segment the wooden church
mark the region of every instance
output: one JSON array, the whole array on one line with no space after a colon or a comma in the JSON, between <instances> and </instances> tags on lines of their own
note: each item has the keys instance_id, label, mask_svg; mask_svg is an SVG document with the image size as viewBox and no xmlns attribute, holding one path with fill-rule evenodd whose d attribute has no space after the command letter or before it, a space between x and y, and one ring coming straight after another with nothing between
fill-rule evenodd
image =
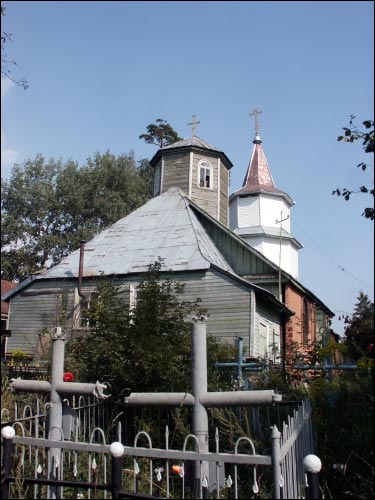
<instances>
[{"instance_id":1,"label":"wooden church","mask_svg":"<svg viewBox=\"0 0 375 500\"><path fill-rule=\"evenodd\" d=\"M185 283L185 300L200 298L208 313L207 327L209 333L232 345L235 337L242 336L246 356L253 358L269 356L282 360L291 341L302 345L328 335L330 318L334 315L318 298L298 281L298 251L302 246L291 234L289 212L293 202L290 197L275 187L257 132L243 186L229 197L229 172L233 165L224 152L197 137L194 119L192 136L158 150L150 162L154 170L153 199L100 233L85 245L83 255L79 249L50 269L26 279L1 298L10 302L9 328L12 334L7 340L7 356L18 350L26 352L30 359L36 359L41 351L42 332L56 326L64 312L68 336L88 329L79 289L88 297L95 292L96 284L101 274L110 277L123 294L127 308L135 305L137 287L149 265L162 258L162 277ZM79 277L80 261L83 273Z\"/></svg>"}]
</instances>

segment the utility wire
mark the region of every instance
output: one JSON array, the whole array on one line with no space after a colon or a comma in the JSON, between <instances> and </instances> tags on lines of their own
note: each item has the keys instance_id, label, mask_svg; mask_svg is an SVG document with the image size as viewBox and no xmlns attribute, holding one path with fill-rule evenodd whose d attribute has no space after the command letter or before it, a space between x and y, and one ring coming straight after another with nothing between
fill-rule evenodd
<instances>
[{"instance_id":1,"label":"utility wire","mask_svg":"<svg viewBox=\"0 0 375 500\"><path fill-rule=\"evenodd\" d=\"M317 243L315 241L296 221L292 216L291 219L296 226L312 241L316 248L310 245L307 245L319 254L333 265L350 276L357 281L369 287L371 287L370 283L365 282L356 276L345 268L333 257L324 249Z\"/></svg>"}]
</instances>

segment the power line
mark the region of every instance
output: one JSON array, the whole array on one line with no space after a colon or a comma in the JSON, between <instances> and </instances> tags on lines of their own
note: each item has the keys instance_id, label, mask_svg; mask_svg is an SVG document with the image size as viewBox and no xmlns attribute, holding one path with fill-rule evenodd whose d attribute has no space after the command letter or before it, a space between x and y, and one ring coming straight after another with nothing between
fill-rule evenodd
<instances>
[{"instance_id":1,"label":"power line","mask_svg":"<svg viewBox=\"0 0 375 500\"><path fill-rule=\"evenodd\" d=\"M291 217L291 219L296 226L311 240L316 247L315 249L312 245L307 245L319 254L333 265L343 272L347 274L357 281L369 287L371 287L370 283L365 282L356 276L344 267L322 247L297 223L295 219Z\"/></svg>"}]
</instances>

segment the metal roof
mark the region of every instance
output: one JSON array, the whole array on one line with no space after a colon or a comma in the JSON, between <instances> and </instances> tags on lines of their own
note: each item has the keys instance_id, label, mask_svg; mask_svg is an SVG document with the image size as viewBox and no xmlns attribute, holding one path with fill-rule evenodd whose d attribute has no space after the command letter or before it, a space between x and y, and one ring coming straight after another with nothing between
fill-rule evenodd
<instances>
[{"instance_id":1,"label":"metal roof","mask_svg":"<svg viewBox=\"0 0 375 500\"><path fill-rule=\"evenodd\" d=\"M268 264L272 268L276 270L279 269L277 265L266 257L260 252L247 243L244 239L218 221L207 213L200 207L190 200L189 199L189 204L193 207L195 211L202 215L206 219L210 221L212 225L217 227L217 228L228 235L241 246L245 248L250 252ZM307 294L327 312L331 317L336 316L317 296L301 283L283 269L281 269L282 276L291 282L297 288ZM250 284L254 286L254 282Z\"/></svg>"},{"instance_id":2,"label":"metal roof","mask_svg":"<svg viewBox=\"0 0 375 500\"><path fill-rule=\"evenodd\" d=\"M194 137L183 139L177 142L161 148L161 152L167 149L179 148L180 147L193 146L206 149L222 152L221 150L211 145L204 141L200 138L196 136L192 136Z\"/></svg>"},{"instance_id":3,"label":"metal roof","mask_svg":"<svg viewBox=\"0 0 375 500\"><path fill-rule=\"evenodd\" d=\"M252 155L247 170L242 187L233 193L230 198L231 199L235 196L248 194L263 193L276 195L284 197L289 204L293 206L294 202L288 194L280 190L276 187L269 168L262 146L259 135L257 138L253 141L254 145Z\"/></svg>"},{"instance_id":4,"label":"metal roof","mask_svg":"<svg viewBox=\"0 0 375 500\"><path fill-rule=\"evenodd\" d=\"M147 271L148 266L160 258L164 259L162 269L176 271L201 270L208 269L211 263L226 271L234 272L220 253L202 226L187 202L183 193L177 187L172 189L150 200L144 205L100 233L85 245L83 273L83 277L119 274L124 274ZM38 275L37 279L78 277L80 251L76 250L57 265Z\"/></svg>"},{"instance_id":5,"label":"metal roof","mask_svg":"<svg viewBox=\"0 0 375 500\"><path fill-rule=\"evenodd\" d=\"M163 270L182 271L205 270L211 267L218 269L267 296L286 311L285 306L269 292L242 278L234 271L199 220L197 212L209 220L219 229L227 234L241 246L267 263L271 267L277 269L274 263L269 260L234 233L195 204L178 188L172 188L166 192L150 200L141 207L100 233L85 245L83 277L97 276L101 274L114 275L143 272L160 257L164 259ZM55 266L43 272L33 275L21 282L2 296L2 300L7 300L37 280L56 278L78 278L80 250L76 250ZM281 273L299 288L310 295L333 316L335 315L311 292L286 272Z\"/></svg>"},{"instance_id":6,"label":"metal roof","mask_svg":"<svg viewBox=\"0 0 375 500\"><path fill-rule=\"evenodd\" d=\"M194 150L202 152L202 150L208 151L212 151L212 154L218 155L224 162L224 164L227 169L231 169L233 165L232 163L223 151L207 143L197 136L192 136L194 137L187 138L159 149L157 152L149 162L151 166L155 166L162 156L166 156L175 153L177 149L179 152L190 151Z\"/></svg>"}]
</instances>

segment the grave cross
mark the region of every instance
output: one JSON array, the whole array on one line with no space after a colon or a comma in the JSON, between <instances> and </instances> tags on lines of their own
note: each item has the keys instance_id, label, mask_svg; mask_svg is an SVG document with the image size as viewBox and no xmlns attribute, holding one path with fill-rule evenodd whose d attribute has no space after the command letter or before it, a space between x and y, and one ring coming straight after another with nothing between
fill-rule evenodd
<instances>
[{"instance_id":1,"label":"grave cross","mask_svg":"<svg viewBox=\"0 0 375 500\"><path fill-rule=\"evenodd\" d=\"M11 380L11 386L15 391L26 392L45 393L50 394L49 432L48 439L55 441L61 441L63 438L62 421L62 395L72 394L81 395L93 395L100 400L109 397L102 392L108 386L103 383L85 383L63 382L64 365L65 335L61 327L56 327L52 334L52 345L51 382L46 381L22 380L19 378ZM49 479L54 480L58 479L58 472L61 462L61 449L50 447L49 475ZM51 485L49 498L53 499L57 498L57 487Z\"/></svg>"},{"instance_id":2,"label":"grave cross","mask_svg":"<svg viewBox=\"0 0 375 500\"><path fill-rule=\"evenodd\" d=\"M328 356L323 356L322 364L314 364L300 363L300 359L304 356L300 355L296 363L292 365L293 370L294 369L305 371L322 371L323 375L323 378L330 379L332 376L332 370L357 370L358 368L357 364L353 363L331 363ZM329 340L329 332L327 329L326 332L322 334L322 347L327 347Z\"/></svg>"},{"instance_id":3,"label":"grave cross","mask_svg":"<svg viewBox=\"0 0 375 500\"><path fill-rule=\"evenodd\" d=\"M322 371L325 378L327 376L330 377L332 370L357 370L358 368L357 364L351 363L336 363L338 364L324 362L324 359L322 365L314 365L304 364L300 365L298 364L292 365L292 369L307 371Z\"/></svg>"},{"instance_id":4,"label":"grave cross","mask_svg":"<svg viewBox=\"0 0 375 500\"><path fill-rule=\"evenodd\" d=\"M204 315L200 317L192 319L191 332L192 378L192 393L132 393L124 399L127 406L168 406L172 407L191 406L193 410L193 433L197 438L200 453L208 453L208 418L207 407L231 407L263 404L268 405L282 400L282 396L271 390L207 392L207 358L206 319ZM42 381L12 380L12 386L17 391L24 391L50 393L51 411L51 421L49 439L58 441L62 440L62 409L61 394L93 394L99 398L106 398L102 390L107 388L105 384L86 384L70 382L63 382L64 346L65 339L61 328L57 328L53 337L52 364L52 382ZM202 466L196 465L194 474L195 492L199 491L202 481L209 483L209 469L208 462L202 462ZM51 448L51 456L49 478L58 479L55 472L60 461L60 450ZM51 498L57 499L57 487L50 487Z\"/></svg>"},{"instance_id":5,"label":"grave cross","mask_svg":"<svg viewBox=\"0 0 375 500\"><path fill-rule=\"evenodd\" d=\"M192 394L188 393L131 393L129 397L125 397L125 404L132 406L167 406L174 407L193 406L193 433L197 438L200 453L208 453L208 418L207 407L229 407L265 404L269 405L282 400L282 396L271 390L237 391L207 392L207 354L206 321L205 315L200 317L192 319L191 330L192 383ZM198 492L202 480L206 479L210 485L208 462L203 462L201 467L195 467L194 477L195 491Z\"/></svg>"},{"instance_id":6,"label":"grave cross","mask_svg":"<svg viewBox=\"0 0 375 500\"><path fill-rule=\"evenodd\" d=\"M232 367L237 369L235 370L236 376L235 380L236 384L236 388L239 390L249 390L249 381L247 377L245 379L243 376L243 371L256 371L258 372L264 369L264 363L256 362L248 362L244 361L243 352L243 338L238 337L235 339L236 353L236 359L232 362L217 362L215 367L221 368L228 367Z\"/></svg>"}]
</instances>

